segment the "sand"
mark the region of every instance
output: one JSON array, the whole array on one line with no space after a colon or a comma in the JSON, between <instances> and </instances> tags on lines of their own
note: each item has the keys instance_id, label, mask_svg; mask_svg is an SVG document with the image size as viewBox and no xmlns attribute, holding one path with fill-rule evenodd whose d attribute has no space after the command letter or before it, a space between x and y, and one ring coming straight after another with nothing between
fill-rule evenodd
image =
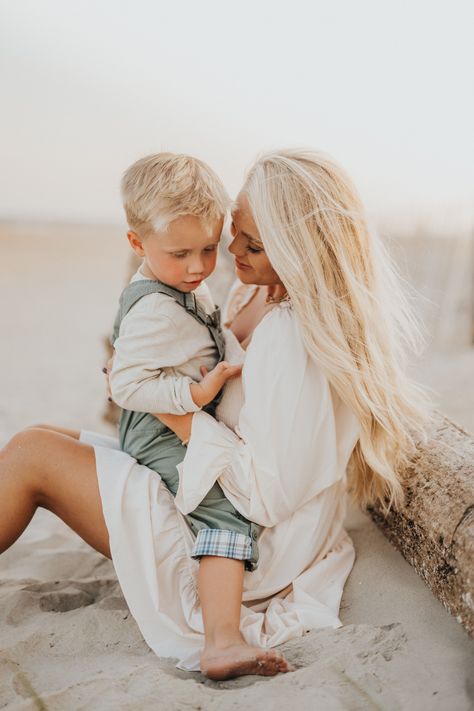
<instances>
[{"instance_id":1,"label":"sand","mask_svg":"<svg viewBox=\"0 0 474 711\"><path fill-rule=\"evenodd\" d=\"M317 631L282 646L297 671L272 679L249 677L218 684L175 669L173 660L157 658L146 646L121 594L111 562L92 550L50 513L40 510L23 536L0 559L0 709L17 710L44 709L67 711L78 709L197 709L222 711L244 707L285 709L383 709L463 711L474 707L474 651L472 641L430 592L423 582L364 514L352 510L347 524L357 550L357 560L342 598L342 629ZM108 331L127 269L127 248L119 229L4 224L0 230L0 318L4 334L0 356L0 443L24 426L40 421L111 432L103 420L103 336ZM466 389L466 377L474 365L459 275L464 259L452 258L451 271L458 270L450 285L440 286L438 269L454 251L438 244L439 257L431 279L425 263L424 295L438 291L439 308L431 303L431 351L418 370L423 379L438 390L442 409L470 430L474 429L472 396ZM451 314L457 325L447 330L438 314L445 307L444 294L451 303ZM416 255L420 245L412 245L409 252Z\"/></svg>"}]
</instances>

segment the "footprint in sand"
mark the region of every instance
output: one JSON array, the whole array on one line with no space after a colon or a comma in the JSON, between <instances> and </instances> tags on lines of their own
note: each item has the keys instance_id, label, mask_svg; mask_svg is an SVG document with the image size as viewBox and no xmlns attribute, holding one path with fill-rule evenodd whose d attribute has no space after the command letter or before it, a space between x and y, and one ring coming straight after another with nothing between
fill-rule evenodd
<instances>
[{"instance_id":1,"label":"footprint in sand","mask_svg":"<svg viewBox=\"0 0 474 711\"><path fill-rule=\"evenodd\" d=\"M66 580L52 582L36 583L25 586L22 590L32 593L39 599L39 606L42 611L51 612L66 612L103 601L102 607L117 607L117 596L122 608L127 606L121 597L116 595L117 581L111 580L77 581Z\"/></svg>"}]
</instances>

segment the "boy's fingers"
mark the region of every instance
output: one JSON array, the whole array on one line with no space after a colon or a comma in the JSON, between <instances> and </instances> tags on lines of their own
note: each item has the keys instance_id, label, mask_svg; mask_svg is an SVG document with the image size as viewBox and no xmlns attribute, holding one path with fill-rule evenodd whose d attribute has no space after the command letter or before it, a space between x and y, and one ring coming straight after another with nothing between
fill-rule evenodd
<instances>
[{"instance_id":1,"label":"boy's fingers","mask_svg":"<svg viewBox=\"0 0 474 711\"><path fill-rule=\"evenodd\" d=\"M208 369L203 365L204 366L200 366L200 372L202 377L205 377L208 373Z\"/></svg>"}]
</instances>

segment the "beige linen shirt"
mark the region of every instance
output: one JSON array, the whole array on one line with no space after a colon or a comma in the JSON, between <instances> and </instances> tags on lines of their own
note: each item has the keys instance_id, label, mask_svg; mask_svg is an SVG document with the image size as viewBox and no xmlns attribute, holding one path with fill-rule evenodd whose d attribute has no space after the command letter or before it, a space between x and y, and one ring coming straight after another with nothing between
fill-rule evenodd
<instances>
[{"instance_id":1,"label":"beige linen shirt","mask_svg":"<svg viewBox=\"0 0 474 711\"><path fill-rule=\"evenodd\" d=\"M205 366L209 371L216 365L218 358L217 350L208 329L194 318L170 296L156 293L145 296L134 305L122 320L119 336L115 342L115 354L110 379L112 398L122 408L138 412L182 414L199 411L190 394L190 383L201 380L200 367ZM212 313L214 306L208 286L203 283L193 292L199 303L207 313ZM139 269L130 282L146 279Z\"/></svg>"}]
</instances>

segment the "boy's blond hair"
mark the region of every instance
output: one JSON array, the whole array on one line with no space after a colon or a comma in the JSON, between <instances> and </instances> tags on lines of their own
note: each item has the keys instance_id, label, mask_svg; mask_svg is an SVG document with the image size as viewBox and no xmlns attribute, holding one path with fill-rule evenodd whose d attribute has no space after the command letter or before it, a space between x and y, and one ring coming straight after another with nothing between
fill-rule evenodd
<instances>
[{"instance_id":1,"label":"boy's blond hair","mask_svg":"<svg viewBox=\"0 0 474 711\"><path fill-rule=\"evenodd\" d=\"M163 152L142 157L126 170L121 181L121 190L124 208L129 227L143 238L152 233L166 230L171 221L179 217L190 215L198 217L209 227L217 220L224 216L230 201L229 197L220 179L206 163L188 155Z\"/></svg>"}]
</instances>

